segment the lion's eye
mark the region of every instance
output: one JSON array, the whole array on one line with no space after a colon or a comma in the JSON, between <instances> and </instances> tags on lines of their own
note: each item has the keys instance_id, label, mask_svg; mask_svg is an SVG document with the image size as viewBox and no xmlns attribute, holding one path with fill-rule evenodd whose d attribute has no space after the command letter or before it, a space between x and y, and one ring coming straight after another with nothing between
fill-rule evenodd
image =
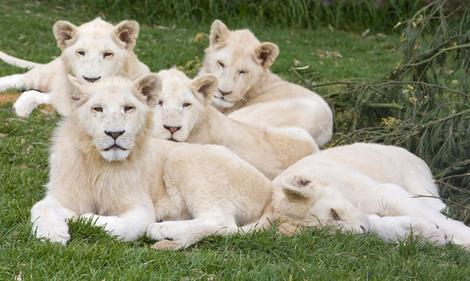
<instances>
[{"instance_id":1,"label":"lion's eye","mask_svg":"<svg viewBox=\"0 0 470 281\"><path fill-rule=\"evenodd\" d=\"M217 61L218 66L222 67L223 69L225 66L225 64L221 61Z\"/></svg>"},{"instance_id":2,"label":"lion's eye","mask_svg":"<svg viewBox=\"0 0 470 281\"><path fill-rule=\"evenodd\" d=\"M239 73L241 75L247 74L249 72L245 70L240 70Z\"/></svg>"},{"instance_id":3,"label":"lion's eye","mask_svg":"<svg viewBox=\"0 0 470 281\"><path fill-rule=\"evenodd\" d=\"M111 52L104 52L103 54L103 58L109 58L113 56L113 53Z\"/></svg>"},{"instance_id":4,"label":"lion's eye","mask_svg":"<svg viewBox=\"0 0 470 281\"><path fill-rule=\"evenodd\" d=\"M135 106L133 106L127 105L129 106L124 106L124 112L127 113L135 109Z\"/></svg>"},{"instance_id":5,"label":"lion's eye","mask_svg":"<svg viewBox=\"0 0 470 281\"><path fill-rule=\"evenodd\" d=\"M159 100L158 103L158 105L162 106L163 105L163 101L161 100Z\"/></svg>"},{"instance_id":6,"label":"lion's eye","mask_svg":"<svg viewBox=\"0 0 470 281\"><path fill-rule=\"evenodd\" d=\"M92 106L92 110L96 112L103 112L103 107L99 106L94 106L93 108Z\"/></svg>"},{"instance_id":7,"label":"lion's eye","mask_svg":"<svg viewBox=\"0 0 470 281\"><path fill-rule=\"evenodd\" d=\"M77 54L81 56L85 56L85 51L83 50L79 50L78 49Z\"/></svg>"},{"instance_id":8,"label":"lion's eye","mask_svg":"<svg viewBox=\"0 0 470 281\"><path fill-rule=\"evenodd\" d=\"M192 104L188 102L184 102L186 103L183 103L183 108L189 108Z\"/></svg>"}]
</instances>

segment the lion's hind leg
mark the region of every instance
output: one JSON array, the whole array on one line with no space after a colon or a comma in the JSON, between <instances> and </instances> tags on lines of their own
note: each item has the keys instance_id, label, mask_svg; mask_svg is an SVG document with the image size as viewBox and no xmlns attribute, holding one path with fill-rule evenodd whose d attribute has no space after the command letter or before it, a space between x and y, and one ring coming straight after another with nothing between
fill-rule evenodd
<instances>
[{"instance_id":1,"label":"lion's hind leg","mask_svg":"<svg viewBox=\"0 0 470 281\"><path fill-rule=\"evenodd\" d=\"M20 89L25 88L26 84L25 78L25 74L14 74L8 76L0 77L0 92L9 89Z\"/></svg>"},{"instance_id":2,"label":"lion's hind leg","mask_svg":"<svg viewBox=\"0 0 470 281\"><path fill-rule=\"evenodd\" d=\"M190 246L210 235L226 235L238 232L238 228L233 217L226 217L214 215L210 215L208 216L204 216L190 220L172 221L167 221L151 224L147 230L147 236L152 239L159 241L153 247L157 249L182 249Z\"/></svg>"}]
</instances>

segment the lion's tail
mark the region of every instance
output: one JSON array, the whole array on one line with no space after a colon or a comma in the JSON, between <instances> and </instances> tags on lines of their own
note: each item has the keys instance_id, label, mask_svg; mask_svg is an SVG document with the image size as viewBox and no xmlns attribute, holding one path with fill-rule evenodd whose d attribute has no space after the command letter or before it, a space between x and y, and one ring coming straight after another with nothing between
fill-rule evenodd
<instances>
[{"instance_id":1,"label":"lion's tail","mask_svg":"<svg viewBox=\"0 0 470 281\"><path fill-rule=\"evenodd\" d=\"M11 56L1 51L0 52L0 59L4 61L5 63L18 67L22 68L31 69L37 66L41 65L41 64L30 61L25 60Z\"/></svg>"}]
</instances>

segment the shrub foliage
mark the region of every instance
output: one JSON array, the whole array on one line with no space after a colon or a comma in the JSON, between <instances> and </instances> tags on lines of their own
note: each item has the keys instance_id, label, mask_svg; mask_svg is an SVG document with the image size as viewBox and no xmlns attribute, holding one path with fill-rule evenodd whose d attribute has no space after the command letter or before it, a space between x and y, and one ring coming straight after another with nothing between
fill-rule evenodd
<instances>
[{"instance_id":1,"label":"shrub foliage","mask_svg":"<svg viewBox=\"0 0 470 281\"><path fill-rule=\"evenodd\" d=\"M449 214L470 223L470 22L469 9L463 5L457 6L453 10L445 9L446 1L437 1L424 7L408 20L397 24L396 28L401 28L401 48L404 60L386 75L374 81L355 80L349 81L337 81L313 86L313 88L326 87L328 100L335 108L337 133L331 145L336 145L361 141L368 142L378 142L403 146L423 158L432 168L440 187L441 194L450 206Z\"/></svg>"},{"instance_id":2,"label":"shrub foliage","mask_svg":"<svg viewBox=\"0 0 470 281\"><path fill-rule=\"evenodd\" d=\"M142 23L151 25L172 24L183 26L189 24L200 23L209 24L216 18L226 21L231 24L238 23L246 25L270 25L290 27L314 28L320 26L330 25L336 28L352 30L363 30L367 28L375 30L388 31L399 21L407 19L422 7L428 0L411 1L407 0L353 0L255 0L251 1L241 0L181 0L177 1L167 0L84 0L80 1L46 0L45 2L53 6L67 7L69 9L80 9L89 12L102 15L116 17L116 19L127 18L133 18Z\"/></svg>"}]
</instances>

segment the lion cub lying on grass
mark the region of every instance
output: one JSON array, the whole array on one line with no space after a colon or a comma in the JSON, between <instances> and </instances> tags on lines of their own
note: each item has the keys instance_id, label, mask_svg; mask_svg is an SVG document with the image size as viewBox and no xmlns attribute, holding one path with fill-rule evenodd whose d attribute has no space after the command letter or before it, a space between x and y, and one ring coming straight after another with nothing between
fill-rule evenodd
<instances>
[{"instance_id":1,"label":"lion cub lying on grass","mask_svg":"<svg viewBox=\"0 0 470 281\"><path fill-rule=\"evenodd\" d=\"M213 99L213 104L223 112L228 113L230 118L250 124L268 127L299 127L308 131L319 146L323 146L331 139L333 127L333 119L331 110L326 102L317 94L303 87L283 80L269 70L280 52L275 44L268 42L261 43L248 29L231 31L218 19L212 23L210 34L210 45L205 51L205 58L201 73L210 73L216 75L219 80L218 90Z\"/></svg>"},{"instance_id":2,"label":"lion cub lying on grass","mask_svg":"<svg viewBox=\"0 0 470 281\"><path fill-rule=\"evenodd\" d=\"M53 27L53 32L62 53L59 57L46 64L38 64L18 59L0 52L0 58L9 64L32 69L26 73L7 76L0 78L0 91L10 88L29 89L23 92L13 106L17 115L25 118L40 104L50 104L62 115L67 115L71 110L70 98L74 98L74 89L67 78L67 74L72 74L76 77L85 81L94 82L106 77L118 75L133 79L149 72L148 67L139 61L133 51L139 31L138 22L126 20L121 22L115 26L98 18L90 22L83 24L78 27L67 21L57 21Z\"/></svg>"},{"instance_id":3,"label":"lion cub lying on grass","mask_svg":"<svg viewBox=\"0 0 470 281\"><path fill-rule=\"evenodd\" d=\"M461 222L449 219L439 212L446 206L440 199L430 170L424 161L402 148L384 145L359 143L351 145L341 146L328 149L300 160L278 176L273 182L272 213L266 217L273 219L280 219L283 224L281 228L288 232L295 231L298 225L313 226L322 225L360 233L369 231L377 233L383 240L392 241L404 238L412 232L415 236L420 236L438 244L444 244L451 240L455 243L470 248L470 229ZM258 227L270 224L265 220L260 222Z\"/></svg>"},{"instance_id":4,"label":"lion cub lying on grass","mask_svg":"<svg viewBox=\"0 0 470 281\"><path fill-rule=\"evenodd\" d=\"M56 131L51 150L49 179L46 197L34 205L31 211L33 227L36 237L64 244L70 239L66 220L79 217L90 218L110 233L125 241L137 239L147 231L149 237L161 241L156 244L157 248L184 248L213 233L232 233L238 231L238 226L250 223L258 219L271 194L271 182L253 167L224 147L211 145L177 144L152 138L153 108L161 88L161 80L154 74L149 74L133 82L122 78L111 78L93 83L87 83L70 77L78 89L72 112L60 125Z\"/></svg>"},{"instance_id":5,"label":"lion cub lying on grass","mask_svg":"<svg viewBox=\"0 0 470 281\"><path fill-rule=\"evenodd\" d=\"M158 75L163 82L162 91L157 98L158 104L155 109L154 127L155 137L182 142L223 145L254 166L271 180L298 160L319 150L311 136L304 130L300 128L266 128L233 120L219 112L209 104L217 88L217 79L212 75L202 75L191 80L183 73L175 69L159 71Z\"/></svg>"}]
</instances>

